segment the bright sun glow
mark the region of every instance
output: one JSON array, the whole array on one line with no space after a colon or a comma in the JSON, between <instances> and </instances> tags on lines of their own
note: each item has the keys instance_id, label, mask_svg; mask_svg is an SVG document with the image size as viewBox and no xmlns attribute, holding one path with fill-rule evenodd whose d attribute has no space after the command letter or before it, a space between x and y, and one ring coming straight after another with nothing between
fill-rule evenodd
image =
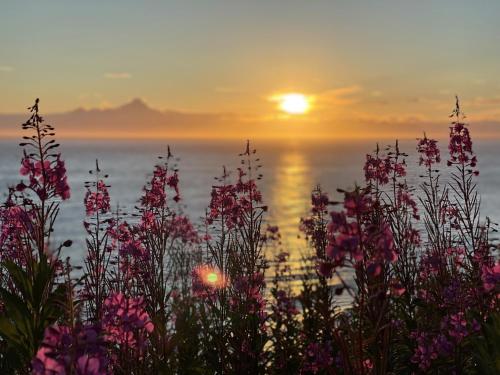
<instances>
[{"instance_id":1,"label":"bright sun glow","mask_svg":"<svg viewBox=\"0 0 500 375\"><path fill-rule=\"evenodd\" d=\"M309 111L310 107L310 101L308 97L302 94L298 93L286 93L288 94L283 94L276 97L276 100L279 104L279 108L284 112L288 114L295 115L304 114Z\"/></svg>"},{"instance_id":2,"label":"bright sun glow","mask_svg":"<svg viewBox=\"0 0 500 375\"><path fill-rule=\"evenodd\" d=\"M218 281L218 277L217 273L213 272L207 274L207 281L211 283L216 283Z\"/></svg>"}]
</instances>

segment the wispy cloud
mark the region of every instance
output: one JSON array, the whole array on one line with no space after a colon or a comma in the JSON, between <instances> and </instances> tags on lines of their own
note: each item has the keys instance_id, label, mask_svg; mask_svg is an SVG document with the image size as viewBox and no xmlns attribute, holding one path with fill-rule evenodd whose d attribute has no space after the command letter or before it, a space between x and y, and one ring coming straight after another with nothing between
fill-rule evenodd
<instances>
[{"instance_id":1,"label":"wispy cloud","mask_svg":"<svg viewBox=\"0 0 500 375\"><path fill-rule=\"evenodd\" d=\"M317 102L326 105L335 105L339 106L353 104L359 101L359 96L363 90L361 86L357 85L349 86L331 89L317 94Z\"/></svg>"},{"instance_id":2,"label":"wispy cloud","mask_svg":"<svg viewBox=\"0 0 500 375\"><path fill-rule=\"evenodd\" d=\"M104 74L104 78L109 79L128 79L132 78L132 75L130 73L126 72L109 72Z\"/></svg>"},{"instance_id":3,"label":"wispy cloud","mask_svg":"<svg viewBox=\"0 0 500 375\"><path fill-rule=\"evenodd\" d=\"M6 65L0 65L0 72L6 72L4 73L12 72L14 69L14 67Z\"/></svg>"}]
</instances>

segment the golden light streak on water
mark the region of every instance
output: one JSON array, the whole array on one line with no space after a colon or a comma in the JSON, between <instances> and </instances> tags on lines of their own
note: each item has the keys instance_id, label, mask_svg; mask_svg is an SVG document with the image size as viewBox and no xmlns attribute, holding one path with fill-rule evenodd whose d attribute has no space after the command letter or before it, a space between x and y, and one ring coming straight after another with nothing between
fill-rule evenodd
<instances>
[{"instance_id":1,"label":"golden light streak on water","mask_svg":"<svg viewBox=\"0 0 500 375\"><path fill-rule=\"evenodd\" d=\"M309 211L311 190L310 183L310 167L309 162L303 153L292 148L288 151L285 151L280 157L276 170L275 183L272 188L270 205L273 209L271 216L271 220L273 224L278 225L282 238L282 243L281 250L290 253L290 264L293 273L300 273L300 268L302 265L302 258L307 250L306 242L299 230L299 219L305 215ZM268 254L268 259L273 259L275 254Z\"/></svg>"},{"instance_id":2,"label":"golden light streak on water","mask_svg":"<svg viewBox=\"0 0 500 375\"><path fill-rule=\"evenodd\" d=\"M273 209L271 216L272 223L278 225L282 238L281 250L290 253L289 263L293 274L300 275L304 266L303 257L310 255L311 250L308 246L305 237L299 230L300 218L309 215L311 204L311 193L314 188L310 162L305 154L299 150L292 148L281 155L276 170L275 183L272 188L270 205ZM300 292L302 285L299 277L290 283L292 291L296 294ZM345 294L337 299L341 305L347 305L350 301L349 296ZM340 280L335 274L329 281L329 285L340 286ZM273 260L275 254L268 254L266 258ZM349 277L349 272L341 272L343 277ZM273 274L274 269L272 266L269 270L269 276Z\"/></svg>"}]
</instances>

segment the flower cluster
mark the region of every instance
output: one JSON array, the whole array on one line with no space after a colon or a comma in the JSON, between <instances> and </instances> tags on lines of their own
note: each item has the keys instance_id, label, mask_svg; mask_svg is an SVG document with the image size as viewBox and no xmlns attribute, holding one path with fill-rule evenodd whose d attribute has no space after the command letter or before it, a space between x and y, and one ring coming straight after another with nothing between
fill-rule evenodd
<instances>
[{"instance_id":1,"label":"flower cluster","mask_svg":"<svg viewBox=\"0 0 500 375\"><path fill-rule=\"evenodd\" d=\"M462 120L465 117L461 111L459 102L457 97L456 106L450 117L456 116L450 128L449 143L448 150L449 148L450 158L447 162L448 166L455 165L461 166L461 167L466 169L468 173L478 175L479 171L476 169L477 165L477 158L472 149L472 142L469 130L466 125Z\"/></svg>"},{"instance_id":2,"label":"flower cluster","mask_svg":"<svg viewBox=\"0 0 500 375\"><path fill-rule=\"evenodd\" d=\"M238 179L236 184L225 184L228 174L225 169L223 175L220 180L225 182L223 184L212 188L211 199L208 216L208 223L210 224L217 220L222 220L228 228L242 225L242 219L245 214L250 211L262 202L262 196L256 184L255 180L247 177L247 175L240 167L238 170Z\"/></svg>"},{"instance_id":3,"label":"flower cluster","mask_svg":"<svg viewBox=\"0 0 500 375\"><path fill-rule=\"evenodd\" d=\"M175 194L173 200L177 202L180 198L178 183L179 181L177 173L169 174L167 166L157 165L153 173L153 176L150 182L149 186L144 187L144 194L141 200L143 206L151 208L157 208L164 207L167 199L167 189L170 188L174 190Z\"/></svg>"},{"instance_id":4,"label":"flower cluster","mask_svg":"<svg viewBox=\"0 0 500 375\"><path fill-rule=\"evenodd\" d=\"M390 146L387 149L387 154L383 155L380 151L378 144L374 155L367 154L364 169L366 182L369 184L375 183L381 186L388 184L390 180L394 180L400 177L406 176L406 164L405 159L400 157L407 155L400 152L398 142L393 150Z\"/></svg>"},{"instance_id":5,"label":"flower cluster","mask_svg":"<svg viewBox=\"0 0 500 375\"><path fill-rule=\"evenodd\" d=\"M418 364L418 367L423 371L428 370L431 366L432 362L440 356L449 356L453 351L453 344L447 339L445 335L441 334L434 337L430 334L423 332L416 332L412 334L412 338L416 341L416 348L411 359L412 363Z\"/></svg>"},{"instance_id":6,"label":"flower cluster","mask_svg":"<svg viewBox=\"0 0 500 375\"><path fill-rule=\"evenodd\" d=\"M105 300L104 305L105 310L103 318L103 330L107 341L130 348L144 348L147 344L147 336L154 330L154 326L144 308L144 297L128 298L123 293L113 293Z\"/></svg>"},{"instance_id":7,"label":"flower cluster","mask_svg":"<svg viewBox=\"0 0 500 375\"><path fill-rule=\"evenodd\" d=\"M61 155L57 154L50 160L37 160L32 155L25 153L21 165L20 174L24 176L28 176L28 186L23 183L18 185L17 190L23 190L27 188L35 192L41 200L54 197L59 197L63 200L70 199L70 189L67 180L65 164L61 159Z\"/></svg>"},{"instance_id":8,"label":"flower cluster","mask_svg":"<svg viewBox=\"0 0 500 375\"><path fill-rule=\"evenodd\" d=\"M392 233L388 223L373 221L370 216L373 206L372 196L365 191L358 189L352 192L345 192L344 210L338 212L334 211L331 214L331 220L328 226L328 245L326 249L326 253L336 267L345 265L346 260L355 266L362 263L366 265L373 275L378 275L383 264L393 262L397 259L397 252L395 248ZM323 270L327 266L323 265Z\"/></svg>"},{"instance_id":9,"label":"flower cluster","mask_svg":"<svg viewBox=\"0 0 500 375\"><path fill-rule=\"evenodd\" d=\"M491 266L484 264L481 270L481 276L483 284L485 291L490 292L499 289L500 281L500 260Z\"/></svg>"},{"instance_id":10,"label":"flower cluster","mask_svg":"<svg viewBox=\"0 0 500 375\"><path fill-rule=\"evenodd\" d=\"M60 374L100 375L112 373L108 370L109 360L106 346L99 329L95 326L85 326L79 325L73 328L67 326L55 325L47 328L41 345L32 361L33 375Z\"/></svg>"},{"instance_id":11,"label":"flower cluster","mask_svg":"<svg viewBox=\"0 0 500 375\"><path fill-rule=\"evenodd\" d=\"M441 160L440 151L437 145L437 141L433 139L429 139L424 133L424 138L417 139L418 143L417 144L417 150L419 154L419 165L424 166L431 168L434 164L438 164Z\"/></svg>"},{"instance_id":12,"label":"flower cluster","mask_svg":"<svg viewBox=\"0 0 500 375\"><path fill-rule=\"evenodd\" d=\"M84 203L86 210L86 214L89 216L94 214L98 212L102 213L106 213L110 211L110 198L108 190L106 185L103 180L99 180L96 184L96 190L92 191L88 189L84 199Z\"/></svg>"},{"instance_id":13,"label":"flower cluster","mask_svg":"<svg viewBox=\"0 0 500 375\"><path fill-rule=\"evenodd\" d=\"M375 182L381 185L385 185L389 182L390 166L390 160L388 157L380 158L378 154L374 157L368 153L366 156L366 161L364 167L365 177L366 181Z\"/></svg>"},{"instance_id":14,"label":"flower cluster","mask_svg":"<svg viewBox=\"0 0 500 375\"><path fill-rule=\"evenodd\" d=\"M0 246L4 252L4 256L13 259L21 260L23 256L22 247L23 249L22 233L27 230L32 230L33 211L28 210L24 207L15 204L13 200L9 197L4 205L0 209Z\"/></svg>"}]
</instances>

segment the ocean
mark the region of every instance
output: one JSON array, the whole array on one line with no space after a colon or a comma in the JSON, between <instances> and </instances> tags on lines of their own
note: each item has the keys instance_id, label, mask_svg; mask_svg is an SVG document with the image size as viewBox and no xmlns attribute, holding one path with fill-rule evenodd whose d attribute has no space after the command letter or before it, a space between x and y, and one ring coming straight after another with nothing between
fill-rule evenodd
<instances>
[{"instance_id":1,"label":"ocean","mask_svg":"<svg viewBox=\"0 0 500 375\"><path fill-rule=\"evenodd\" d=\"M60 150L66 163L71 191L71 198L61 204L60 216L56 226L57 240L73 239L74 243L62 256L70 256L74 264L80 264L85 253L85 233L82 223L85 214L83 203L85 191L84 182L90 179L89 170L94 168L96 158L104 173L109 175L110 192L113 206L119 205L129 212L137 204L142 188L158 160L157 156L167 154L167 143L178 160L182 209L196 223L200 223L210 200L211 187L216 182L213 178L221 175L223 166L230 170L235 170L240 162L239 154L245 150L245 141L88 141L62 140ZM367 153L371 153L375 147L374 141L335 141L321 142L287 141L257 141L251 144L256 148L261 161L263 178L260 182L264 202L269 208L266 220L271 224L279 226L282 236L282 248L290 253L292 262L298 268L301 258L308 248L298 229L300 218L309 213L311 191L319 185L334 198L339 198L336 188L351 188L358 182L363 181L363 164ZM474 145L479 161L480 174L478 178L479 190L482 196L482 217L489 216L494 221L500 217L500 143L495 140L479 140ZM0 187L5 193L8 186L20 182L19 167L22 151L15 140L2 140L0 144ZM408 184L418 184L418 177L422 170L418 165L416 154L416 141L400 141L400 148L408 154ZM447 147L445 139L440 144L443 160L446 161ZM389 142L380 142L381 147Z\"/></svg>"}]
</instances>

